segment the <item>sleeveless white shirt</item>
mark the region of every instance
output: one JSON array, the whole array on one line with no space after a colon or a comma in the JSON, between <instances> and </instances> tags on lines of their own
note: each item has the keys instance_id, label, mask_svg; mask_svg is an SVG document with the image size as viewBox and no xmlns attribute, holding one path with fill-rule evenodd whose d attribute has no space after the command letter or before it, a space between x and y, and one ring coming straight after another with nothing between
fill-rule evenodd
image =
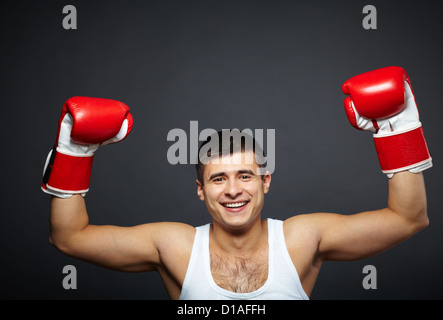
<instances>
[{"instance_id":1,"label":"sleeveless white shirt","mask_svg":"<svg viewBox=\"0 0 443 320\"><path fill-rule=\"evenodd\" d=\"M268 262L268 277L264 285L252 292L246 293L236 293L222 288L217 285L212 277L210 265L209 240L209 236L210 224L197 227L191 255L181 293L180 300L226 300L230 299L241 300L294 300L309 299L302 287L297 271L293 264L285 243L283 229L283 222L279 220L268 219L268 245L269 249Z\"/></svg>"}]
</instances>

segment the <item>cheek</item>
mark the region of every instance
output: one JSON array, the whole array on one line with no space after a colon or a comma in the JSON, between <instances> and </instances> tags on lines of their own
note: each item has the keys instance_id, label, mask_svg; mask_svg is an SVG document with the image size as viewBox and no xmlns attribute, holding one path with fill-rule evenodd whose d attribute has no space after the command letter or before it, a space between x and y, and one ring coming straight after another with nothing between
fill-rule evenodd
<instances>
[{"instance_id":1,"label":"cheek","mask_svg":"<svg viewBox=\"0 0 443 320\"><path fill-rule=\"evenodd\" d=\"M259 197L264 193L264 189L262 184L256 183L245 183L243 187L243 191L247 193L253 197Z\"/></svg>"},{"instance_id":2,"label":"cheek","mask_svg":"<svg viewBox=\"0 0 443 320\"><path fill-rule=\"evenodd\" d=\"M263 185L262 186L261 184L257 186L257 185L253 188L249 189L248 192L252 197L258 206L262 206L264 202L264 194L265 194Z\"/></svg>"},{"instance_id":3,"label":"cheek","mask_svg":"<svg viewBox=\"0 0 443 320\"><path fill-rule=\"evenodd\" d=\"M210 203L217 202L218 199L221 193L219 189L212 186L210 188L206 188L204 191L204 197L207 203Z\"/></svg>"}]
</instances>

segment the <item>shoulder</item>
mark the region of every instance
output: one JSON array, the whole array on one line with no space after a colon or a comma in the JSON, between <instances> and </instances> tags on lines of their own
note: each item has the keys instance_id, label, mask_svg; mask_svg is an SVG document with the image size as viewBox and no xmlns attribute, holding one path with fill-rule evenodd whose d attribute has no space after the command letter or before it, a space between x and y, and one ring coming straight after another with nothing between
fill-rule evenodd
<instances>
[{"instance_id":1,"label":"shoulder","mask_svg":"<svg viewBox=\"0 0 443 320\"><path fill-rule=\"evenodd\" d=\"M197 229L192 226L184 223L172 222L160 222L151 224L151 229L155 235L155 240L157 248L161 249L173 245L175 246L179 244L186 245L192 245L195 235Z\"/></svg>"},{"instance_id":2,"label":"shoulder","mask_svg":"<svg viewBox=\"0 0 443 320\"><path fill-rule=\"evenodd\" d=\"M308 214L302 214L294 216L284 220L283 224L283 228L286 241L290 243L299 240L308 241L315 243L320 242L322 230L329 219L330 214L324 213L310 213Z\"/></svg>"},{"instance_id":3,"label":"shoulder","mask_svg":"<svg viewBox=\"0 0 443 320\"><path fill-rule=\"evenodd\" d=\"M345 234L349 234L349 231L357 229L353 223L352 215L343 215L332 213L319 212L319 213L302 214L289 218L284 221L284 233L286 241L288 244L301 243L311 244L314 249L314 245L319 251L321 243L325 243L331 239L337 239Z\"/></svg>"},{"instance_id":4,"label":"shoulder","mask_svg":"<svg viewBox=\"0 0 443 320\"><path fill-rule=\"evenodd\" d=\"M310 229L315 228L318 223L318 221L320 217L318 213L311 213L307 214L300 214L289 218L283 221L283 226L286 233L286 230L291 232L296 230L300 231L307 228Z\"/></svg>"},{"instance_id":5,"label":"shoulder","mask_svg":"<svg viewBox=\"0 0 443 320\"><path fill-rule=\"evenodd\" d=\"M193 240L195 236L196 230L193 226L187 224L174 222L154 222L138 225L131 228L136 236L140 239L141 243L152 245L152 249L156 250L160 255L162 252L175 251L189 247L192 248Z\"/></svg>"}]
</instances>

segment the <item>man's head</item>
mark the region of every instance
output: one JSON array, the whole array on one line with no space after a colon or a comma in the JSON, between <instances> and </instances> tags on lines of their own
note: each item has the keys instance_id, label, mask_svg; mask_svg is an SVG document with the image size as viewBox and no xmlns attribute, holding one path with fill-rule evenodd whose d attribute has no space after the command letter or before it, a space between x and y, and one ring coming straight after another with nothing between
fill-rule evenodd
<instances>
[{"instance_id":1,"label":"man's head","mask_svg":"<svg viewBox=\"0 0 443 320\"><path fill-rule=\"evenodd\" d=\"M243 133L239 135L233 134L231 130L225 130L208 137L207 141L202 144L199 150L199 158L196 166L197 174L197 193L200 199L205 202L208 210L215 221L231 228L242 228L260 216L264 201L264 196L269 190L271 178L270 173L260 174L264 156L260 146L256 143L252 136Z\"/></svg>"}]
</instances>

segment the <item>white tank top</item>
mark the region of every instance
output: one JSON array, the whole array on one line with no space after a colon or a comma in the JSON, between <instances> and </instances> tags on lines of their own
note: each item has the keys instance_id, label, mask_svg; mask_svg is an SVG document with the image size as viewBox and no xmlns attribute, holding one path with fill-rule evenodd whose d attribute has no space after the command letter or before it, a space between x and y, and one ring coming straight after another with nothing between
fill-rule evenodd
<instances>
[{"instance_id":1,"label":"white tank top","mask_svg":"<svg viewBox=\"0 0 443 320\"><path fill-rule=\"evenodd\" d=\"M210 268L209 237L210 224L197 227L191 255L181 293L180 300L226 300L230 299L243 300L292 300L309 299L302 287L297 271L293 264L285 243L283 229L283 222L279 220L268 219L268 243L269 247L268 264L268 277L263 286L252 292L246 293L236 293L222 288L217 285L213 279Z\"/></svg>"}]
</instances>

